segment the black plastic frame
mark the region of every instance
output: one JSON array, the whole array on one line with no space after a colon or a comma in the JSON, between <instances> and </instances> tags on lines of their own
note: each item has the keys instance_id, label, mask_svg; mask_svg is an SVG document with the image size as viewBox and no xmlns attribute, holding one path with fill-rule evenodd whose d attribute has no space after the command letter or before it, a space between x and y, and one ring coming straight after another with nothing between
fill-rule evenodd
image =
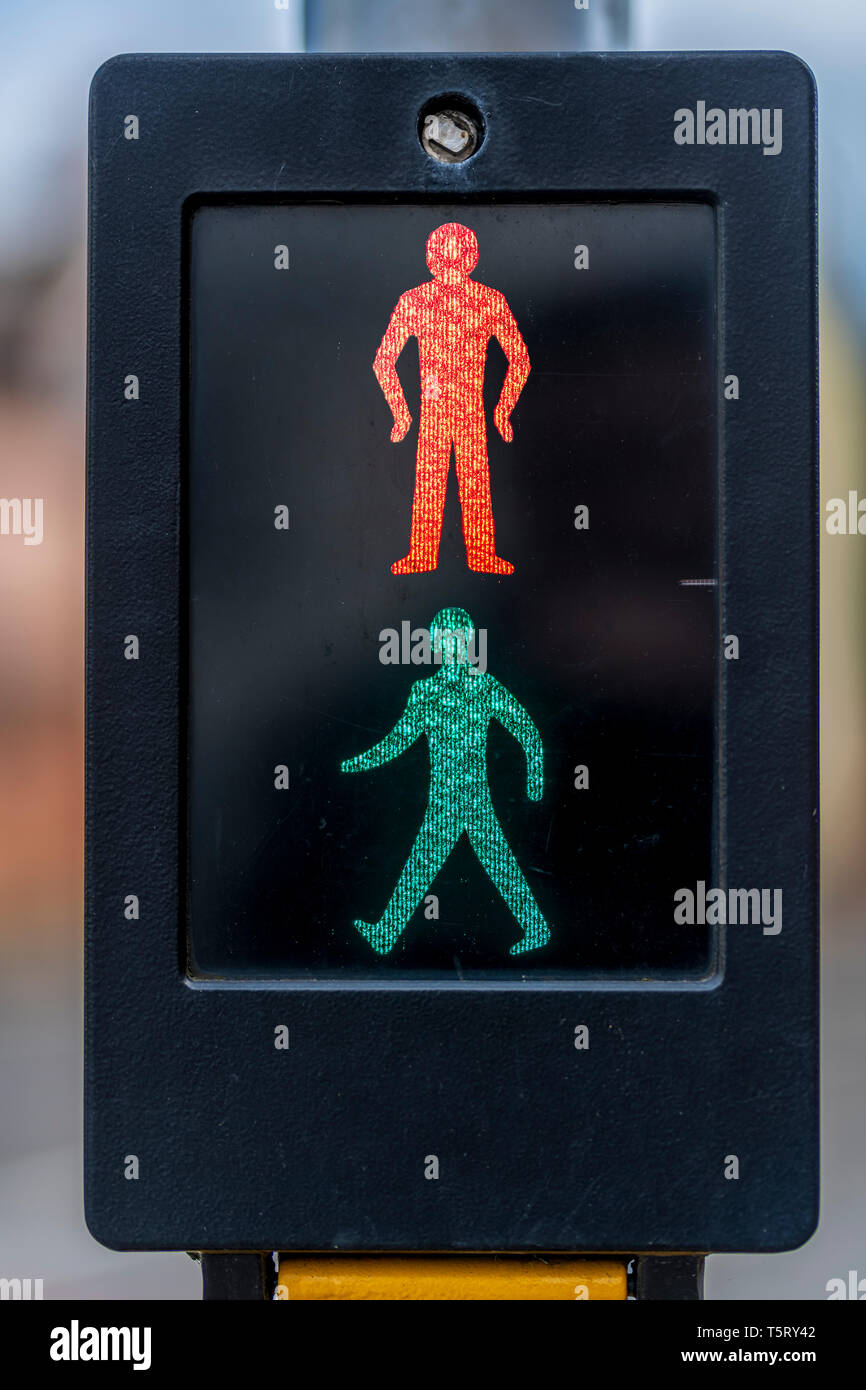
<instances>
[{"instance_id":1,"label":"black plastic frame","mask_svg":"<svg viewBox=\"0 0 866 1390\"><path fill-rule=\"evenodd\" d=\"M815 89L809 69L790 54L398 56L124 56L100 68L92 87L88 424L86 1214L93 1235L116 1248L283 1249L769 1250L796 1247L817 1221L817 350ZM751 925L726 929L721 967L707 982L430 983L191 982L183 972L183 823L185 587L182 512L185 427L184 212L188 200L243 198L403 199L702 198L716 203L719 265L719 631L739 636L740 660L719 662L720 886L782 887L785 925L777 937ZM783 152L767 158L759 146L677 146L673 111L701 100L723 107L783 108ZM441 91L464 94L483 114L486 136L476 155L456 166L432 162L417 139L418 110ZM590 1051L574 1051L575 1024L590 1025ZM741 399L723 400L723 377L737 373ZM139 376L140 400L123 399L126 375ZM276 1025L290 1027L290 1050L274 1049ZM124 637L139 636L139 660L124 660ZM439 1157L439 1181L424 1180L426 1155ZM140 919L124 919L126 895L140 898ZM139 116L139 139L124 138L126 116ZM738 1156L739 1178L725 1178L727 1156Z\"/></svg>"}]
</instances>

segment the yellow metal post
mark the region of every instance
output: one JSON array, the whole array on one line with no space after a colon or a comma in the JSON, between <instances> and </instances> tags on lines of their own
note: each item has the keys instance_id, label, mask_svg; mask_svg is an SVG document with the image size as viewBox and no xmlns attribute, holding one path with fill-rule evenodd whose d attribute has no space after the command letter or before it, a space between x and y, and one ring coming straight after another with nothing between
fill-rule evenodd
<instances>
[{"instance_id":1,"label":"yellow metal post","mask_svg":"<svg viewBox=\"0 0 866 1390\"><path fill-rule=\"evenodd\" d=\"M276 1299L289 1301L334 1300L426 1300L445 1301L494 1300L627 1300L625 1260L550 1257L438 1256L318 1256L281 1258Z\"/></svg>"}]
</instances>

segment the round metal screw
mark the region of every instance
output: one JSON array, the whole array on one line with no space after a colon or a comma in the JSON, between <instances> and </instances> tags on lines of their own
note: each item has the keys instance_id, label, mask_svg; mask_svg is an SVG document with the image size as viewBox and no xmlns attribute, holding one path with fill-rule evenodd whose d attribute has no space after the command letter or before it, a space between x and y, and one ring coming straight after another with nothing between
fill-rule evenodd
<instances>
[{"instance_id":1,"label":"round metal screw","mask_svg":"<svg viewBox=\"0 0 866 1390\"><path fill-rule=\"evenodd\" d=\"M464 112L450 109L431 113L424 117L421 130L421 141L425 150L431 158L444 163L460 163L474 153L479 143L479 130L477 122Z\"/></svg>"}]
</instances>

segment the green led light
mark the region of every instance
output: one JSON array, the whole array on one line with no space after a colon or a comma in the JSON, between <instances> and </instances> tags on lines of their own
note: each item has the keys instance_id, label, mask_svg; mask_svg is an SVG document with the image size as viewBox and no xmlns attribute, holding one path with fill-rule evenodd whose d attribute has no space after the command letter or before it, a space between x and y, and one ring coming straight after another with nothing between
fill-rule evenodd
<instances>
[{"instance_id":1,"label":"green led light","mask_svg":"<svg viewBox=\"0 0 866 1390\"><path fill-rule=\"evenodd\" d=\"M430 781L428 805L419 831L384 914L377 924L356 920L354 925L378 953L385 955L393 949L461 835L465 833L483 867L525 933L509 950L512 955L545 946L551 934L496 816L490 796L486 763L488 725L495 718L521 743L527 759L527 794L531 800L540 801L543 789L543 749L540 734L522 705L494 678L469 663L474 626L470 616L460 608L448 608L435 615L430 630L434 658L442 663L434 674L413 683L404 712L389 734L366 752L340 764L343 772L367 771L396 758L424 734L429 742Z\"/></svg>"}]
</instances>

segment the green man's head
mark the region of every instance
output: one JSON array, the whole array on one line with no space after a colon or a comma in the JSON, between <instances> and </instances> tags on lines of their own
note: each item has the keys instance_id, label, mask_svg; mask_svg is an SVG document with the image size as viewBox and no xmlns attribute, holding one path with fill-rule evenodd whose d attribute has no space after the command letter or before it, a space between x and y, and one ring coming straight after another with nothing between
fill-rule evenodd
<instances>
[{"instance_id":1,"label":"green man's head","mask_svg":"<svg viewBox=\"0 0 866 1390\"><path fill-rule=\"evenodd\" d=\"M441 610L432 620L430 628L432 651L434 661L446 668L446 673L453 676L458 674L460 669L468 666L470 659L470 645L475 633L474 623L466 611L461 608L454 607Z\"/></svg>"}]
</instances>

